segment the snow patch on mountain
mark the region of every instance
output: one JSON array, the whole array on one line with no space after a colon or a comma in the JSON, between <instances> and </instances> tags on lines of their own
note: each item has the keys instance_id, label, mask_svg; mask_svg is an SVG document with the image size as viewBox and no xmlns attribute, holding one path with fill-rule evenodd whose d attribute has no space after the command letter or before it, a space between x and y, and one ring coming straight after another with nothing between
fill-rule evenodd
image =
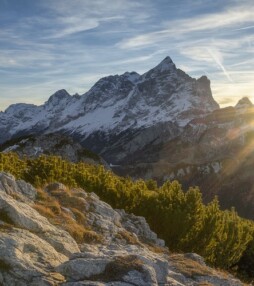
<instances>
[{"instance_id":1,"label":"snow patch on mountain","mask_svg":"<svg viewBox=\"0 0 254 286\"><path fill-rule=\"evenodd\" d=\"M78 95L71 96L66 90L60 90L53 94L44 105L39 106L24 104L16 104L11 106L4 112L0 113L0 129L1 133L5 133L0 143L9 139L14 135L26 132L39 133L48 133L58 131L62 131L71 134L77 133L85 138L94 132L102 131L108 133L117 134L125 130L145 128L164 122L173 122L180 127L184 126L194 118L201 117L205 114L220 107L214 100L211 93L210 85L210 81L204 76L197 80L189 76L182 71L178 69L170 58L166 57L159 65L142 75L135 72L127 72L121 75L108 76L101 79L86 93L80 96Z\"/></svg>"}]
</instances>

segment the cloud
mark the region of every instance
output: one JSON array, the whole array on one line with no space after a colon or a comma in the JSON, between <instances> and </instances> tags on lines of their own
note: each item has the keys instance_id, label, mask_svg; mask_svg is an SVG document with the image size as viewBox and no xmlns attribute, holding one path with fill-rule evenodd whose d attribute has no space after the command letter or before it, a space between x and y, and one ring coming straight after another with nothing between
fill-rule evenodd
<instances>
[{"instance_id":1,"label":"cloud","mask_svg":"<svg viewBox=\"0 0 254 286\"><path fill-rule=\"evenodd\" d=\"M71 0L73 1L65 0L61 0L61 2L54 0L47 0L40 2L40 5L49 11L47 19L53 28L47 31L46 36L50 38L62 38L76 33L90 30L99 27L99 26L108 22L124 21L128 22L131 17L132 23L144 23L149 17L149 13L145 12L144 5L138 1L130 0L131 1L115 0L110 1L110 5L101 0ZM149 5L147 5L146 10L148 9ZM150 4L148 0L146 4Z\"/></svg>"},{"instance_id":2,"label":"cloud","mask_svg":"<svg viewBox=\"0 0 254 286\"><path fill-rule=\"evenodd\" d=\"M218 33L222 32L222 29L230 31L235 27L236 28L243 25L247 23L253 23L254 21L253 15L254 11L253 5L239 5L237 6L219 13L206 14L197 18L195 14L195 16L190 18L178 20L174 20L163 23L163 25L160 30L139 35L124 40L118 43L118 47L125 49L143 47L148 45L152 45L171 38L177 38L185 36L187 34L192 35L196 33L202 33L205 38L207 36L212 37L214 32ZM249 28L253 26L248 26Z\"/></svg>"},{"instance_id":3,"label":"cloud","mask_svg":"<svg viewBox=\"0 0 254 286\"><path fill-rule=\"evenodd\" d=\"M244 30L253 29L254 27L254 25L250 26L249 26L236 29L233 31L239 31Z\"/></svg>"},{"instance_id":4,"label":"cloud","mask_svg":"<svg viewBox=\"0 0 254 286\"><path fill-rule=\"evenodd\" d=\"M240 72L242 71L235 71L234 73L234 77L236 80L232 83L228 81L226 82L220 78L216 78L218 79L211 82L212 87L213 95L218 103L223 107L230 105L235 105L238 101L240 99L245 96L249 97L249 99L253 101L254 99L254 92L253 87L254 77L254 73L244 74ZM223 100L226 98L230 99L230 101L226 102Z\"/></svg>"},{"instance_id":5,"label":"cloud","mask_svg":"<svg viewBox=\"0 0 254 286\"><path fill-rule=\"evenodd\" d=\"M209 49L207 49L208 52L214 60L219 67L220 69L221 67L221 69L230 82L234 82L233 81L230 75L227 71L225 67L223 66L222 62L216 54L216 53Z\"/></svg>"},{"instance_id":6,"label":"cloud","mask_svg":"<svg viewBox=\"0 0 254 286\"><path fill-rule=\"evenodd\" d=\"M218 102L221 107L225 106L234 105L234 99L233 99L229 97L224 97L220 99L218 99Z\"/></svg>"},{"instance_id":7,"label":"cloud","mask_svg":"<svg viewBox=\"0 0 254 286\"><path fill-rule=\"evenodd\" d=\"M17 17L7 11L0 20L11 17L5 25L1 25L0 36L0 82L1 94L12 94L15 98L22 97L32 101L33 95L37 103L44 100L57 89L66 88L72 93L78 92L83 93L93 85L101 76L135 70L141 74L157 64L167 55L171 56L177 65L194 77L199 77L205 73L211 78L213 94L219 99L224 97L231 98L231 92L233 101L237 98L236 91L241 95L252 95L250 87L254 79L250 73L253 69L254 37L252 33L254 8L251 1L219 1L198 0L194 2L189 0L184 1L118 0L112 0L108 5L106 0L38 0L27 6L24 15L18 11ZM229 79L234 78L236 89ZM12 5L10 0L5 9ZM5 99L0 97L0 104Z\"/></svg>"}]
</instances>

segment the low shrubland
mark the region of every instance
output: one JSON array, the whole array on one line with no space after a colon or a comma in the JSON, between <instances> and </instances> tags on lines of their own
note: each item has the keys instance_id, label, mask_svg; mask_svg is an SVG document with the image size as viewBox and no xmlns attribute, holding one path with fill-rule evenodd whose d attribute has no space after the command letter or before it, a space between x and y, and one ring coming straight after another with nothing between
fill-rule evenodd
<instances>
[{"instance_id":1,"label":"low shrubland","mask_svg":"<svg viewBox=\"0 0 254 286\"><path fill-rule=\"evenodd\" d=\"M210 265L226 269L243 269L241 261L248 265L252 263L254 255L253 244L254 226L253 222L239 217L234 209L221 211L217 197L207 205L203 204L201 193L197 187L183 191L181 185L176 181L171 182L167 181L159 188L154 181L135 180L117 176L102 166L98 166L81 163L72 163L55 156L43 156L34 159L28 158L21 159L15 153L0 154L0 170L12 173L17 178L23 179L38 188L37 202L34 206L39 212L47 217L56 224L61 224L79 242L84 240L91 241L101 239L86 227L86 219L83 211L85 207L81 192L77 191L79 187L88 192L93 192L113 207L123 209L134 214L144 216L154 231L165 240L169 249L174 251L195 252L203 256ZM47 183L60 182L71 188L76 188L74 194L70 189L53 191L49 194L44 189ZM72 217L72 213L76 217L75 222ZM133 240L132 236L128 238L129 240ZM245 270L248 275L247 266Z\"/></svg>"}]
</instances>

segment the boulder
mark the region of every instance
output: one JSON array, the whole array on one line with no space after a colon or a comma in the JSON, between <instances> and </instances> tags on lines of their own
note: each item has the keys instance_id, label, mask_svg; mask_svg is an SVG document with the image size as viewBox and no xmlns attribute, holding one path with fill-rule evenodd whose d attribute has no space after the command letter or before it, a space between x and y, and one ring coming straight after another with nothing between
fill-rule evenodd
<instances>
[{"instance_id":1,"label":"boulder","mask_svg":"<svg viewBox=\"0 0 254 286\"><path fill-rule=\"evenodd\" d=\"M158 239L157 234L153 232L150 228L149 224L147 223L145 218L140 216L134 216L136 215L126 213L124 210L117 210L121 217L121 223L125 229L132 233L134 233L139 237L145 241L147 242L151 242L156 245L159 246L163 247L166 245L165 244L164 240L160 239Z\"/></svg>"},{"instance_id":2,"label":"boulder","mask_svg":"<svg viewBox=\"0 0 254 286\"><path fill-rule=\"evenodd\" d=\"M68 281L76 281L88 279L97 275L103 274L105 270L107 265L112 261L112 259L105 257L100 257L96 258L78 258L74 260L70 260L63 264L58 267L57 266L57 271L61 273L66 277Z\"/></svg>"}]
</instances>

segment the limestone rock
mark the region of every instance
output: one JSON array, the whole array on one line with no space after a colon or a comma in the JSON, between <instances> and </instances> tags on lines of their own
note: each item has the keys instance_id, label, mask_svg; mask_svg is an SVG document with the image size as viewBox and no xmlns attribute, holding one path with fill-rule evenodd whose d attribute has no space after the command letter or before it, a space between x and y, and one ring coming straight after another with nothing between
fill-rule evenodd
<instances>
[{"instance_id":1,"label":"limestone rock","mask_svg":"<svg viewBox=\"0 0 254 286\"><path fill-rule=\"evenodd\" d=\"M24 203L16 201L13 198L2 192L0 192L0 210L2 214L4 213L7 218L17 227L26 229L34 233L36 233L42 238L47 241L58 251L66 255L69 255L75 252L79 252L79 249L75 241L67 232L52 225L45 217L41 216L38 212L28 205Z\"/></svg>"},{"instance_id":2,"label":"limestone rock","mask_svg":"<svg viewBox=\"0 0 254 286\"><path fill-rule=\"evenodd\" d=\"M111 260L112 259L110 259L106 257L101 257L96 258L78 258L74 260L70 260L65 263L61 265L57 268L57 271L63 274L68 280L75 281L84 280L94 276L97 275L104 273L106 267Z\"/></svg>"},{"instance_id":3,"label":"limestone rock","mask_svg":"<svg viewBox=\"0 0 254 286\"><path fill-rule=\"evenodd\" d=\"M67 257L57 252L49 243L27 230L14 228L12 229L6 229L3 231L0 227L0 251L1 255L0 260L0 284L9 286L16 285L51 285L41 281L49 280L49 276L48 271L52 271L53 268L67 260ZM56 279L52 278L53 282Z\"/></svg>"},{"instance_id":4,"label":"limestone rock","mask_svg":"<svg viewBox=\"0 0 254 286\"><path fill-rule=\"evenodd\" d=\"M215 270L207 266L202 257L194 253L180 254L169 254L163 243L151 229L144 218L127 213L122 210L114 210L110 205L101 201L95 193L88 194L83 189L67 190L77 198L86 220L88 228L105 239L90 243L83 243L78 246L74 239L60 227L56 227L34 209L31 206L36 198L36 190L30 185L22 181L15 181L14 177L5 173L0 173L0 285L13 286L23 286L27 285L38 286L80 286L84 285L95 286L156 286L165 285L172 286L198 286L204 284L218 286L244 286L241 282L233 277ZM66 190L65 186L60 183L53 183L46 187L48 196L53 195L53 190L61 190L58 195L63 195ZM75 212L61 205L62 210L66 212L75 221ZM15 195L20 194L23 199Z\"/></svg>"},{"instance_id":5,"label":"limestone rock","mask_svg":"<svg viewBox=\"0 0 254 286\"><path fill-rule=\"evenodd\" d=\"M158 239L157 234L152 231L151 231L150 227L146 221L144 217L138 216L136 216L132 214L128 214L123 210L118 210L118 211L121 216L121 222L125 229L129 231L136 234L137 236L142 238L149 242L152 242L157 245L160 246L164 247L166 245L165 244L164 240L160 239Z\"/></svg>"},{"instance_id":6,"label":"limestone rock","mask_svg":"<svg viewBox=\"0 0 254 286\"><path fill-rule=\"evenodd\" d=\"M37 193L34 187L30 184L22 180L15 180L15 177L10 174L1 171L0 176L0 190L4 191L6 194L13 195L20 195L25 200L26 198L31 200L34 201Z\"/></svg>"}]
</instances>

